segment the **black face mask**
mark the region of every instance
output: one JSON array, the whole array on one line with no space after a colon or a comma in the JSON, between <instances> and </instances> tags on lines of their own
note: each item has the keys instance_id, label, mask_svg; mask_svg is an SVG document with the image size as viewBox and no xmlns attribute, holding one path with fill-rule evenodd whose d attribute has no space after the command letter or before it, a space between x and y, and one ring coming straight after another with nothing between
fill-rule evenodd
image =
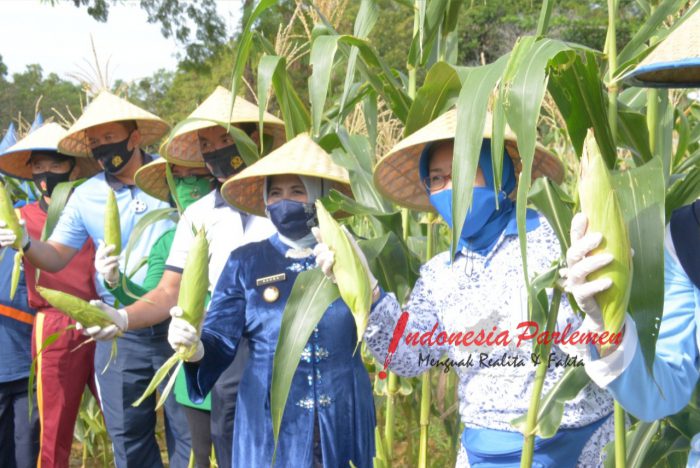
<instances>
[{"instance_id":1,"label":"black face mask","mask_svg":"<svg viewBox=\"0 0 700 468\"><path fill-rule=\"evenodd\" d=\"M33 174L33 180L36 186L40 191L43 196L51 197L52 193L56 186L60 183L69 181L71 171L63 173L56 173L48 171Z\"/></svg>"},{"instance_id":2,"label":"black face mask","mask_svg":"<svg viewBox=\"0 0 700 468\"><path fill-rule=\"evenodd\" d=\"M246 166L235 144L229 146L210 152L202 154L204 160L213 175L218 179L225 179L241 171Z\"/></svg>"},{"instance_id":3,"label":"black face mask","mask_svg":"<svg viewBox=\"0 0 700 468\"><path fill-rule=\"evenodd\" d=\"M102 163L105 171L111 174L117 174L127 165L133 155L134 150L128 151L128 142L131 135L131 132L127 138L119 142L101 145L92 149L92 153L94 158Z\"/></svg>"}]
</instances>

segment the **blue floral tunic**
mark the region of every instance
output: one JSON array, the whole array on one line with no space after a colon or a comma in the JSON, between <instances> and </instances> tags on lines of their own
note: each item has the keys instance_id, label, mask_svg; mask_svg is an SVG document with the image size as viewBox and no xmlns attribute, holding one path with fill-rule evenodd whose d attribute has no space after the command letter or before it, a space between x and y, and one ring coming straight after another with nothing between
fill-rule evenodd
<instances>
[{"instance_id":1,"label":"blue floral tunic","mask_svg":"<svg viewBox=\"0 0 700 468\"><path fill-rule=\"evenodd\" d=\"M249 339L250 355L239 389L234 426L233 467L271 467L274 446L270 405L270 395L273 360L285 304L298 273L315 266L315 258L311 256L299 259L287 257L290 248L281 242L276 234L267 240L248 244L233 251L215 288L201 337L205 352L202 361L185 365L189 394L193 401L201 401L233 359L241 336ZM324 468L348 467L351 460L356 467L371 467L374 450L375 414L371 383L358 351L354 354L357 334L353 316L343 301L339 298L328 308L305 348L293 379L281 427L275 467L311 467L313 462L314 426L317 415ZM256 280L285 273L285 279L258 286ZM265 300L273 298L270 287L278 288L279 297L270 303Z\"/></svg>"}]
</instances>

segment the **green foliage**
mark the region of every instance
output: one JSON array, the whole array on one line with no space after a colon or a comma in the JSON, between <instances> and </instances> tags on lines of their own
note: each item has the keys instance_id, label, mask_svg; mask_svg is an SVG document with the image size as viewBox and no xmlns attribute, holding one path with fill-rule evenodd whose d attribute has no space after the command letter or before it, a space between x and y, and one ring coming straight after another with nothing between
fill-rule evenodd
<instances>
[{"instance_id":1,"label":"green foliage","mask_svg":"<svg viewBox=\"0 0 700 468\"><path fill-rule=\"evenodd\" d=\"M53 114L54 109L69 118L70 114L78 116L81 111L81 90L80 86L60 78L54 72L45 77L41 65L35 64L27 65L25 72L13 73L10 80L5 79L7 69L0 58L0 131L4 131L11 121L21 116L24 121L32 122L36 111L41 111L45 117Z\"/></svg>"},{"instance_id":2,"label":"green foliage","mask_svg":"<svg viewBox=\"0 0 700 468\"><path fill-rule=\"evenodd\" d=\"M162 35L167 38L173 37L184 49L185 53L180 56L180 66L189 70L204 70L208 67L207 62L227 40L225 23L217 11L217 5L215 0L140 0L139 5L146 12L148 22L160 24ZM118 0L71 0L77 8L86 7L88 14L96 20L102 22L108 22L110 7L122 3ZM59 0L42 0L53 5L57 4ZM196 31L191 31L194 25Z\"/></svg>"}]
</instances>

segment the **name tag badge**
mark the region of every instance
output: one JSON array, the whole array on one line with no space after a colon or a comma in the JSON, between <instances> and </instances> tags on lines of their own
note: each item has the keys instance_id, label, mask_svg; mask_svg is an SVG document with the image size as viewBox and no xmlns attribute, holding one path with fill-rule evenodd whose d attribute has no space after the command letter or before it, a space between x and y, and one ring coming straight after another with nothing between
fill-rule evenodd
<instances>
[{"instance_id":1,"label":"name tag badge","mask_svg":"<svg viewBox=\"0 0 700 468\"><path fill-rule=\"evenodd\" d=\"M262 286L278 282L285 281L286 279L286 273L281 273L265 277L257 278L256 281L256 286Z\"/></svg>"}]
</instances>

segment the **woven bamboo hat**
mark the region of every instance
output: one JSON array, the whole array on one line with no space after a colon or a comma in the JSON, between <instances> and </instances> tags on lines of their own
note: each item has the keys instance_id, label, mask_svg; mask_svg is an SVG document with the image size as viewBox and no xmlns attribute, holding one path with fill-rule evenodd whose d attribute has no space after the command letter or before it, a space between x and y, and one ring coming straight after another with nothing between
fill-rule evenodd
<instances>
[{"instance_id":1,"label":"woven bamboo hat","mask_svg":"<svg viewBox=\"0 0 700 468\"><path fill-rule=\"evenodd\" d=\"M457 121L457 110L453 109L445 113L427 125L402 140L385 156L377 163L374 173L374 184L382 194L399 205L422 211L434 211L420 179L419 162L421 154L427 144L438 141L454 139ZM538 144L536 148L532 171L533 178L544 175L557 183L562 183L564 176L564 167L558 159ZM506 126L504 146L515 167L516 179L521 170L521 164L515 135L510 128ZM487 113L483 134L484 138L491 138L492 118L491 114Z\"/></svg>"},{"instance_id":2,"label":"woven bamboo hat","mask_svg":"<svg viewBox=\"0 0 700 468\"><path fill-rule=\"evenodd\" d=\"M190 114L185 121L175 128L164 145L162 152L169 161L186 166L204 161L199 146L197 131L201 129L220 125L250 123L259 123L259 108L238 95L234 102L234 107L231 113L231 106L232 96L231 91L219 85L211 95ZM284 122L271 114L263 112L264 133L273 137L273 149L278 147L285 142Z\"/></svg>"},{"instance_id":3,"label":"woven bamboo hat","mask_svg":"<svg viewBox=\"0 0 700 468\"><path fill-rule=\"evenodd\" d=\"M170 191L167 183L166 168L167 161L163 158L159 158L139 168L135 174L134 179L136 185L147 194L164 201L170 201ZM188 167L206 167L204 163L197 164L199 165Z\"/></svg>"},{"instance_id":4,"label":"woven bamboo hat","mask_svg":"<svg viewBox=\"0 0 700 468\"><path fill-rule=\"evenodd\" d=\"M302 133L225 182L222 187L221 192L225 200L232 205L244 211L261 216L265 216L265 207L263 199L264 181L267 176L292 174L323 178L331 183L330 188L335 189L348 196L352 197L348 172L345 168L334 163L328 153L322 148L306 133Z\"/></svg>"},{"instance_id":5,"label":"woven bamboo hat","mask_svg":"<svg viewBox=\"0 0 700 468\"><path fill-rule=\"evenodd\" d=\"M141 146L148 146L158 142L168 131L169 127L167 123L155 115L103 89L84 110L83 114L70 128L67 135L60 141L58 147L61 153L78 157L91 157L92 153L85 130L92 127L106 123L124 121L135 121L141 137Z\"/></svg>"},{"instance_id":6,"label":"woven bamboo hat","mask_svg":"<svg viewBox=\"0 0 700 468\"><path fill-rule=\"evenodd\" d=\"M667 88L700 87L700 9L686 19L678 28L671 33L630 73L625 78L628 84L637 86Z\"/></svg>"},{"instance_id":7,"label":"woven bamboo hat","mask_svg":"<svg viewBox=\"0 0 700 468\"><path fill-rule=\"evenodd\" d=\"M63 127L56 123L47 123L27 135L0 155L0 171L10 176L28 180L32 180L32 169L28 164L32 151L41 151L58 152L58 142L68 133ZM79 169L78 177L90 177L102 170L93 158L76 158L76 165Z\"/></svg>"}]
</instances>

